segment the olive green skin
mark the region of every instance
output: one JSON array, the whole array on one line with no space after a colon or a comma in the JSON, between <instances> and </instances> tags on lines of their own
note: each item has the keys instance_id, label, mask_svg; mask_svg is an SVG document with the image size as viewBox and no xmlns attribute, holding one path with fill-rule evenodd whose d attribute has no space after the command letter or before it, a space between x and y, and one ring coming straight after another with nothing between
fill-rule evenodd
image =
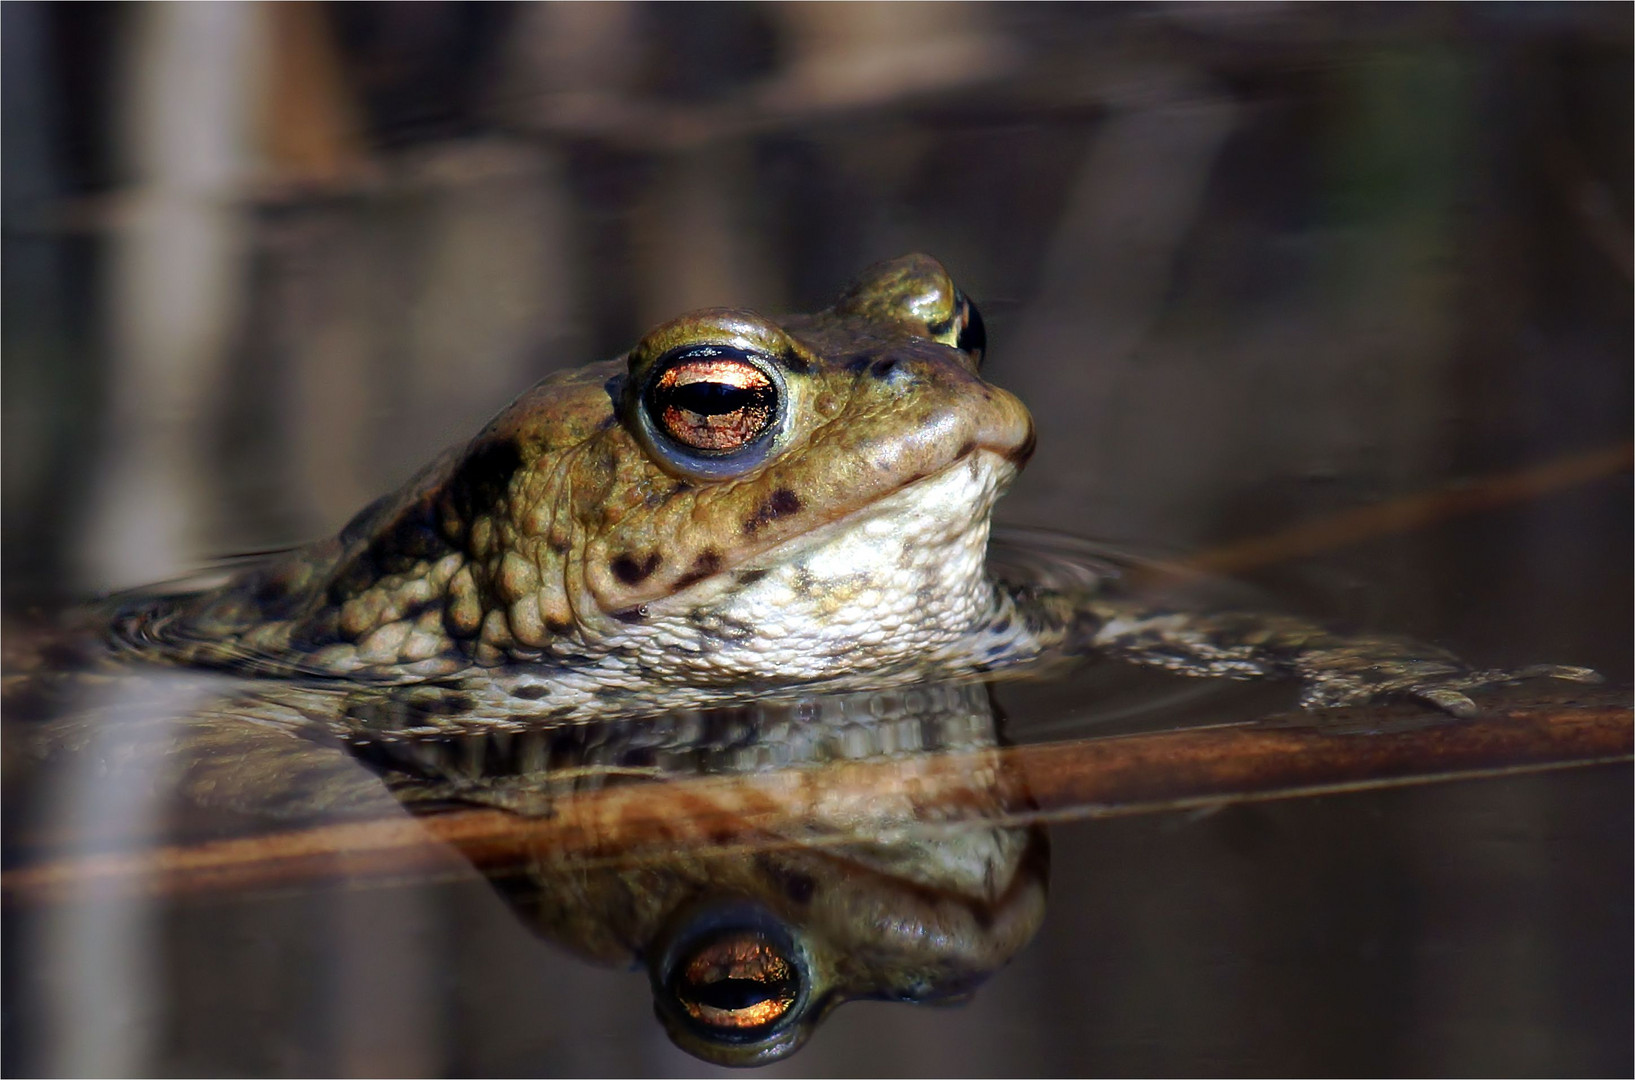
<instances>
[{"instance_id":1,"label":"olive green skin","mask_svg":"<svg viewBox=\"0 0 1635 1080\"><path fill-rule=\"evenodd\" d=\"M1348 636L1291 616L1183 611L1090 585L994 581L985 561L993 505L1033 449L1033 424L1024 406L980 377L979 321L942 266L920 254L873 266L827 310L777 319L734 308L696 312L655 328L623 358L547 377L497 416L479 435L358 515L336 537L251 564L217 587L116 601L108 631L118 648L143 659L356 685L419 684L450 699L397 711L415 715L322 718L341 733L405 734L585 721L815 692L866 690L1020 672L1050 658L1100 653L1198 676L1298 679L1304 705L1335 706L1406 696L1462 716L1479 711L1468 692L1536 676L1594 682L1588 669L1540 665L1516 671L1474 669L1440 649L1386 636ZM682 450L657 429L651 392L666 364L699 347L737 351L776 389L775 418L743 449L715 457Z\"/></svg>"},{"instance_id":2,"label":"olive green skin","mask_svg":"<svg viewBox=\"0 0 1635 1080\"><path fill-rule=\"evenodd\" d=\"M516 400L471 441L356 517L338 536L251 568L216 589L130 605L116 617L115 638L146 657L261 674L334 676L396 682L441 678L474 666L502 673L597 668L581 677L578 693L670 686L723 686L751 676L817 686L830 676L854 676L929 663L1006 613L980 566L992 502L1032 451L1032 419L1016 398L979 378L980 346L960 348L972 310L934 259L913 255L875 266L824 312L776 319L734 308L696 312L657 327L623 358L549 376ZM752 352L778 387L781 407L773 432L742 462L689 461L656 436L642 396L655 364L680 347L714 345ZM904 533L894 566L884 544L870 577L832 580L803 571L774 588L763 580L873 515L901 518L928 535ZM901 625L884 623L875 648L853 631L896 604ZM933 573L953 561L946 552L958 552L965 575ZM827 648L833 662L806 663Z\"/></svg>"}]
</instances>

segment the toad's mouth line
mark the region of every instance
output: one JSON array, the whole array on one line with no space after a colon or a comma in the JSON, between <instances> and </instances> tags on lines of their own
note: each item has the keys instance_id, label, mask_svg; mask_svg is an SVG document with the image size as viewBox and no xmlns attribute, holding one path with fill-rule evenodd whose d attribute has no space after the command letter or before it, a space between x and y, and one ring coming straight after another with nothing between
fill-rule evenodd
<instances>
[{"instance_id":1,"label":"toad's mouth line","mask_svg":"<svg viewBox=\"0 0 1635 1080\"><path fill-rule=\"evenodd\" d=\"M950 519L950 529L985 527L991 517L992 505L1019 471L1015 453L978 445L935 471L909 480L832 519L798 535L751 550L710 575L690 582L685 587L636 600L643 608L665 607L682 597L689 603L712 598L748 575L761 575L789 564L805 553L825 546L879 516L907 512L912 504L925 504L925 492L949 481L959 470L978 468L989 474L977 480L974 494L941 507ZM628 606L611 610L598 603L603 612L617 618L628 613Z\"/></svg>"}]
</instances>

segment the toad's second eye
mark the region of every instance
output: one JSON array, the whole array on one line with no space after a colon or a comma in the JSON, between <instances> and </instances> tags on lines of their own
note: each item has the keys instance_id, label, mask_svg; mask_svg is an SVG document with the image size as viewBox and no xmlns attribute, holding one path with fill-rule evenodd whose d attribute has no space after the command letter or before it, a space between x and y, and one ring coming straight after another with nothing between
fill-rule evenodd
<instances>
[{"instance_id":1,"label":"toad's second eye","mask_svg":"<svg viewBox=\"0 0 1635 1080\"><path fill-rule=\"evenodd\" d=\"M644 407L654 428L683 449L706 455L729 455L757 440L771 428L779 412L778 388L771 377L741 351L720 346L700 346L686 349L662 364L644 396Z\"/></svg>"},{"instance_id":2,"label":"toad's second eye","mask_svg":"<svg viewBox=\"0 0 1635 1080\"><path fill-rule=\"evenodd\" d=\"M955 346L971 355L979 367L984 357L986 349L986 334L985 325L979 310L975 304L961 294L959 298L960 308L957 318L960 328Z\"/></svg>"}]
</instances>

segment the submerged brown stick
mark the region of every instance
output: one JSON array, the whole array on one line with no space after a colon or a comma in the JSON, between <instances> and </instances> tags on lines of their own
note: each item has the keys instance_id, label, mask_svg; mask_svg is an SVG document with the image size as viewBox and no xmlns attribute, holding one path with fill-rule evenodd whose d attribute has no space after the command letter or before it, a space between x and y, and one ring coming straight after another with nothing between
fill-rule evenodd
<instances>
[{"instance_id":1,"label":"submerged brown stick","mask_svg":"<svg viewBox=\"0 0 1635 1080\"><path fill-rule=\"evenodd\" d=\"M451 848L480 870L497 871L531 860L621 861L661 856L679 849L741 849L799 843L839 843L854 835L985 823L1135 814L1630 760L1632 748L1631 712L1626 691L1595 690L1553 700L1519 699L1478 720L1457 722L1412 710L1374 707L1291 714L1258 722L762 773L613 786L564 798L548 818L525 818L492 809L324 826L263 836L84 857L17 868L3 875L4 896L11 902L139 892L172 895L291 885L339 877L351 880L445 872L463 865ZM911 792L914 816L877 809L882 791ZM814 841L807 826L816 820L829 828Z\"/></svg>"}]
</instances>

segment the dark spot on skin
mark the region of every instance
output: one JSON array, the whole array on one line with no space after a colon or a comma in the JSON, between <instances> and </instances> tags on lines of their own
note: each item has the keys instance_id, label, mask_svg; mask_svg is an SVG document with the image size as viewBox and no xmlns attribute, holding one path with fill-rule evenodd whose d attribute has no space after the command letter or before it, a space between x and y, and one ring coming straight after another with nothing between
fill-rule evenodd
<instances>
[{"instance_id":1,"label":"dark spot on skin","mask_svg":"<svg viewBox=\"0 0 1635 1080\"><path fill-rule=\"evenodd\" d=\"M487 514L506 496L511 478L521 466L522 460L517 444L510 440L495 440L481 444L471 451L456 469L449 482L449 494L458 517L467 524Z\"/></svg>"},{"instance_id":2,"label":"dark spot on skin","mask_svg":"<svg viewBox=\"0 0 1635 1080\"><path fill-rule=\"evenodd\" d=\"M669 494L673 497L693 490L693 485L685 480L678 480Z\"/></svg>"},{"instance_id":3,"label":"dark spot on skin","mask_svg":"<svg viewBox=\"0 0 1635 1080\"><path fill-rule=\"evenodd\" d=\"M260 618L265 621L281 621L295 617L308 599L307 595L294 587L286 575L275 572L253 579L251 596Z\"/></svg>"},{"instance_id":4,"label":"dark spot on skin","mask_svg":"<svg viewBox=\"0 0 1635 1080\"><path fill-rule=\"evenodd\" d=\"M648 579L662 562L662 554L656 551L639 560L628 553L622 553L611 560L610 567L614 575L624 584L634 586Z\"/></svg>"},{"instance_id":5,"label":"dark spot on skin","mask_svg":"<svg viewBox=\"0 0 1635 1080\"><path fill-rule=\"evenodd\" d=\"M648 611L645 605L610 613L611 617L620 622L628 624L640 623L648 617Z\"/></svg>"},{"instance_id":6,"label":"dark spot on skin","mask_svg":"<svg viewBox=\"0 0 1635 1080\"><path fill-rule=\"evenodd\" d=\"M976 448L976 444L974 440L966 440L959 448L956 453L956 457L961 458L965 457L974 452Z\"/></svg>"},{"instance_id":7,"label":"dark spot on skin","mask_svg":"<svg viewBox=\"0 0 1635 1080\"><path fill-rule=\"evenodd\" d=\"M785 350L781 357L784 368L794 374L803 375L811 374L812 366L794 350Z\"/></svg>"},{"instance_id":8,"label":"dark spot on skin","mask_svg":"<svg viewBox=\"0 0 1635 1080\"><path fill-rule=\"evenodd\" d=\"M697 556L688 570L675 581L676 588L686 587L717 573L721 567L721 556L712 549L706 549Z\"/></svg>"},{"instance_id":9,"label":"dark spot on skin","mask_svg":"<svg viewBox=\"0 0 1635 1080\"><path fill-rule=\"evenodd\" d=\"M313 651L340 642L338 610L331 608L303 621L291 630L290 645L305 651Z\"/></svg>"},{"instance_id":10,"label":"dark spot on skin","mask_svg":"<svg viewBox=\"0 0 1635 1080\"><path fill-rule=\"evenodd\" d=\"M845 371L854 374L860 374L869 366L873 359L870 354L857 354L845 362L843 366Z\"/></svg>"},{"instance_id":11,"label":"dark spot on skin","mask_svg":"<svg viewBox=\"0 0 1635 1080\"><path fill-rule=\"evenodd\" d=\"M781 518L796 514L802 509L803 504L794 492L786 488L779 488L770 494L757 510L744 522L743 529L746 534L752 535L765 525Z\"/></svg>"},{"instance_id":12,"label":"dark spot on skin","mask_svg":"<svg viewBox=\"0 0 1635 1080\"><path fill-rule=\"evenodd\" d=\"M549 619L545 621L545 628L554 636L562 636L568 633L571 629L571 624L559 620Z\"/></svg>"},{"instance_id":13,"label":"dark spot on skin","mask_svg":"<svg viewBox=\"0 0 1635 1080\"><path fill-rule=\"evenodd\" d=\"M548 686L541 684L532 684L519 687L512 691L512 696L527 700L538 700L549 695L551 691Z\"/></svg>"},{"instance_id":14,"label":"dark spot on skin","mask_svg":"<svg viewBox=\"0 0 1635 1080\"><path fill-rule=\"evenodd\" d=\"M898 361L893 358L886 358L875 362L870 369L870 375L877 379L884 379L896 369Z\"/></svg>"},{"instance_id":15,"label":"dark spot on skin","mask_svg":"<svg viewBox=\"0 0 1635 1080\"><path fill-rule=\"evenodd\" d=\"M414 507L393 523L392 527L370 545L376 561L387 573L402 573L412 569L415 564L440 558L451 551L451 547L439 532L429 502Z\"/></svg>"},{"instance_id":16,"label":"dark spot on skin","mask_svg":"<svg viewBox=\"0 0 1635 1080\"><path fill-rule=\"evenodd\" d=\"M571 546L567 540L558 538L554 536L547 537L547 546L555 553L560 555L567 554Z\"/></svg>"},{"instance_id":17,"label":"dark spot on skin","mask_svg":"<svg viewBox=\"0 0 1635 1080\"><path fill-rule=\"evenodd\" d=\"M991 625L990 630L995 633L1005 633L1012 627L1012 619L1007 615L997 620Z\"/></svg>"},{"instance_id":18,"label":"dark spot on skin","mask_svg":"<svg viewBox=\"0 0 1635 1080\"><path fill-rule=\"evenodd\" d=\"M271 577L260 580L256 583L252 591L252 597L256 604L264 609L269 606L274 604L288 595L288 590L285 582L276 578Z\"/></svg>"},{"instance_id":19,"label":"dark spot on skin","mask_svg":"<svg viewBox=\"0 0 1635 1080\"><path fill-rule=\"evenodd\" d=\"M769 571L765 569L752 569L739 572L734 576L739 584L752 584L759 581L767 575Z\"/></svg>"},{"instance_id":20,"label":"dark spot on skin","mask_svg":"<svg viewBox=\"0 0 1635 1080\"><path fill-rule=\"evenodd\" d=\"M381 575L375 564L371 549L367 549L345 562L338 569L326 591L329 602L338 605L366 591Z\"/></svg>"}]
</instances>

